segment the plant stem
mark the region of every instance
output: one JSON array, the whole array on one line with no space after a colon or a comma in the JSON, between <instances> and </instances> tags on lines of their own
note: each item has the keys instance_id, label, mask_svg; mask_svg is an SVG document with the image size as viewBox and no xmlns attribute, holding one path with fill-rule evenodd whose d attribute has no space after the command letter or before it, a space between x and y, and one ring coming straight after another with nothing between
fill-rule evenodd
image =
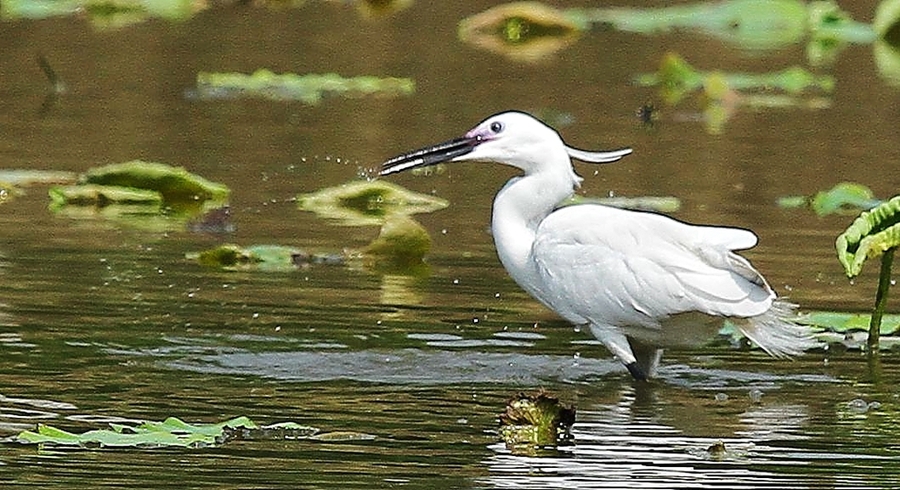
<instances>
[{"instance_id":1,"label":"plant stem","mask_svg":"<svg viewBox=\"0 0 900 490\"><path fill-rule=\"evenodd\" d=\"M882 254L882 259L875 305L870 321L867 345L869 353L876 353L879 349L880 329L882 318L887 301L888 293L891 283L891 271L895 248L890 248Z\"/></svg>"}]
</instances>

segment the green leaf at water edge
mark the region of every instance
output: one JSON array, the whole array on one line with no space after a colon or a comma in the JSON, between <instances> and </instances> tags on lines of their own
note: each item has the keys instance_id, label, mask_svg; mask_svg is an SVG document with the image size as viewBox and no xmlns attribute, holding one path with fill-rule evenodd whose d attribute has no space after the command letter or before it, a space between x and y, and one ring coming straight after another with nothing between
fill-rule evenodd
<instances>
[{"instance_id":1,"label":"green leaf at water edge","mask_svg":"<svg viewBox=\"0 0 900 490\"><path fill-rule=\"evenodd\" d=\"M868 331L871 315L867 313L857 313L826 311L812 311L801 315L797 319L798 323L817 327L829 331L840 333L845 333L855 331ZM883 316L880 328L880 333L886 335L891 335L900 331L900 314L887 314Z\"/></svg>"},{"instance_id":2,"label":"green leaf at water edge","mask_svg":"<svg viewBox=\"0 0 900 490\"><path fill-rule=\"evenodd\" d=\"M318 429L289 422L260 427L247 417L239 417L222 422L209 424L189 424L177 418L171 417L161 422L146 421L137 425L111 424L110 429L91 430L80 434L69 432L43 424L39 425L35 431L23 431L16 438L19 442L68 446L117 448L128 447L136 448L157 447L202 447L216 445L247 434L253 434L255 438L279 439L292 438L308 438L317 433ZM240 435L237 430L246 431Z\"/></svg>"}]
</instances>

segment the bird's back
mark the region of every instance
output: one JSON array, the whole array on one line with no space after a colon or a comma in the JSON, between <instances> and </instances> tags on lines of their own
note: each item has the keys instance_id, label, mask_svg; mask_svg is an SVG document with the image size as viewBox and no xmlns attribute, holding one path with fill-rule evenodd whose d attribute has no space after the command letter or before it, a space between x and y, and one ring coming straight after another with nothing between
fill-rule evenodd
<instances>
[{"instance_id":1,"label":"bird's back","mask_svg":"<svg viewBox=\"0 0 900 490\"><path fill-rule=\"evenodd\" d=\"M543 301L571 321L658 329L666 319L684 313L697 312L718 317L751 317L764 313L771 305L774 294L762 278L745 259L732 251L756 245L756 236L748 230L689 225L658 214L625 210L598 205L577 205L557 209L538 226L532 252L545 297Z\"/></svg>"}]
</instances>

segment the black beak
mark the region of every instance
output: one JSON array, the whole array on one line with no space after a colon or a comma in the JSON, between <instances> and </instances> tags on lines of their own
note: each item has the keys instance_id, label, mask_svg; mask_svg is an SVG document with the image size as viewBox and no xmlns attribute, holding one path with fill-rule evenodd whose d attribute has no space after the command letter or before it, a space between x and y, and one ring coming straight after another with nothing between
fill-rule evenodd
<instances>
[{"instance_id":1,"label":"black beak","mask_svg":"<svg viewBox=\"0 0 900 490\"><path fill-rule=\"evenodd\" d=\"M462 137L432 146L424 148L394 157L383 163L380 175L386 175L411 169L429 166L448 161L471 152L481 140L476 138Z\"/></svg>"}]
</instances>

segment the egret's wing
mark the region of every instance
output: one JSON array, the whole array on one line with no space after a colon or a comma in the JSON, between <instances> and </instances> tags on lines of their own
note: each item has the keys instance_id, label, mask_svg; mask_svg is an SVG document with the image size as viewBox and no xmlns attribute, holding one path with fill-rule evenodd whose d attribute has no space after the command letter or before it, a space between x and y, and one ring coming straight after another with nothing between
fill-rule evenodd
<instances>
[{"instance_id":1,"label":"egret's wing","mask_svg":"<svg viewBox=\"0 0 900 490\"><path fill-rule=\"evenodd\" d=\"M564 316L580 316L614 325L621 324L656 326L660 320L679 313L697 311L711 315L747 317L764 313L769 307L774 295L763 279L745 259L733 253L732 249L746 248L756 243L755 234L745 230L692 226L657 214L629 211L594 205L582 205L562 208L548 216L538 228L533 250L536 266L542 278L547 301Z\"/></svg>"}]
</instances>

